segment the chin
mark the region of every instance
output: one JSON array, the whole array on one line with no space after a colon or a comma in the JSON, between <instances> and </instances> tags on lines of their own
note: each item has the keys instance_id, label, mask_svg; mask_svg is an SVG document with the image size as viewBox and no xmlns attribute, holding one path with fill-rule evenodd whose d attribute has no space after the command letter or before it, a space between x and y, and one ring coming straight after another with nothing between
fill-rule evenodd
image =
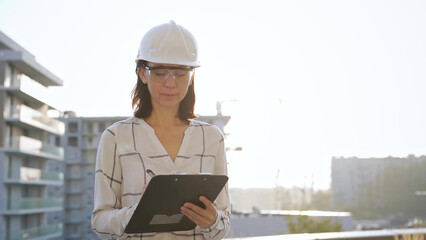
<instances>
[{"instance_id":1,"label":"chin","mask_svg":"<svg viewBox=\"0 0 426 240\"><path fill-rule=\"evenodd\" d=\"M164 107L168 108L172 108L179 107L180 103L181 102L176 100L174 101L160 101L159 104Z\"/></svg>"}]
</instances>

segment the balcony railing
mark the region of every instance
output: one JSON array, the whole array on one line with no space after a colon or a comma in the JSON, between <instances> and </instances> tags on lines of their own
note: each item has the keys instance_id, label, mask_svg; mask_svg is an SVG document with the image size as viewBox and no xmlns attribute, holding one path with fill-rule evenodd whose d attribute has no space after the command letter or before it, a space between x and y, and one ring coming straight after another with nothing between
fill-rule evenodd
<instances>
[{"instance_id":1,"label":"balcony railing","mask_svg":"<svg viewBox=\"0 0 426 240\"><path fill-rule=\"evenodd\" d=\"M62 223L58 223L60 224L55 224L49 225L30 228L18 230L16 231L11 231L7 240L21 240L38 239L44 237L48 238L46 237L62 236L62 231L63 227ZM6 235L4 232L2 236L1 235L1 240L6 240Z\"/></svg>"},{"instance_id":2,"label":"balcony railing","mask_svg":"<svg viewBox=\"0 0 426 240\"><path fill-rule=\"evenodd\" d=\"M63 207L63 199L59 198L54 198L50 199L46 198L22 198L12 199L4 198L4 200L8 205L4 211L2 211L2 214L7 215L20 215L40 213L48 212L53 211L62 211Z\"/></svg>"},{"instance_id":3,"label":"balcony railing","mask_svg":"<svg viewBox=\"0 0 426 240\"><path fill-rule=\"evenodd\" d=\"M74 213L70 214L70 215L66 217L66 222L69 223L75 223L82 222L84 218L84 216L82 214L78 213Z\"/></svg>"},{"instance_id":4,"label":"balcony railing","mask_svg":"<svg viewBox=\"0 0 426 240\"><path fill-rule=\"evenodd\" d=\"M82 194L84 192L83 187L79 186L72 186L68 188L67 187L66 192L68 194Z\"/></svg>"},{"instance_id":5,"label":"balcony railing","mask_svg":"<svg viewBox=\"0 0 426 240\"><path fill-rule=\"evenodd\" d=\"M11 116L6 116L6 120L13 121L17 120L20 122L30 126L50 132L54 134L60 135L64 134L65 127L64 123L58 120L51 118L44 114L27 106L23 105L17 105L13 110Z\"/></svg>"},{"instance_id":6,"label":"balcony railing","mask_svg":"<svg viewBox=\"0 0 426 240\"><path fill-rule=\"evenodd\" d=\"M66 179L71 180L80 179L84 178L84 174L83 171L78 172L72 171L68 171L66 175Z\"/></svg>"},{"instance_id":7,"label":"balcony railing","mask_svg":"<svg viewBox=\"0 0 426 240\"><path fill-rule=\"evenodd\" d=\"M44 181L57 182L54 184L63 184L64 177L63 173L50 172L46 171L40 171L42 170L36 168L22 167L13 167L10 175L7 180L12 181L17 181L23 183L33 183L37 184L38 183L43 184L46 182Z\"/></svg>"},{"instance_id":8,"label":"balcony railing","mask_svg":"<svg viewBox=\"0 0 426 240\"><path fill-rule=\"evenodd\" d=\"M84 205L80 202L67 202L65 206L65 208L70 209L76 209L84 207L82 206Z\"/></svg>"},{"instance_id":9,"label":"balcony railing","mask_svg":"<svg viewBox=\"0 0 426 240\"><path fill-rule=\"evenodd\" d=\"M65 236L66 239L82 239L82 235L81 237L82 234L78 231L77 232L73 231L68 231Z\"/></svg>"},{"instance_id":10,"label":"balcony railing","mask_svg":"<svg viewBox=\"0 0 426 240\"><path fill-rule=\"evenodd\" d=\"M9 147L8 151L16 151L21 153L50 158L50 159L63 160L64 158L64 148L56 146L51 145L43 142L39 140L24 136L18 136L20 137L15 137L9 140Z\"/></svg>"},{"instance_id":11,"label":"balcony railing","mask_svg":"<svg viewBox=\"0 0 426 240\"><path fill-rule=\"evenodd\" d=\"M54 198L50 199L46 198L24 198L17 201L14 200L14 203L11 204L11 206L10 210L19 210L30 209L43 208L62 207L63 203L63 199L61 198Z\"/></svg>"}]
</instances>

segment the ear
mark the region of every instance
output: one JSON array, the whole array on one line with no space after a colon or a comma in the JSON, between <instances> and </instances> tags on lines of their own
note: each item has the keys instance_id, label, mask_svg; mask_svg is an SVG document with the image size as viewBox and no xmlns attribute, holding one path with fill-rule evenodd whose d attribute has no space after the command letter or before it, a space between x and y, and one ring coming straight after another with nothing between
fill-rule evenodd
<instances>
[{"instance_id":1,"label":"ear","mask_svg":"<svg viewBox=\"0 0 426 240\"><path fill-rule=\"evenodd\" d=\"M141 79L144 84L147 84L147 81L145 73L146 71L144 68L140 67L139 67L137 71L138 73L139 78Z\"/></svg>"}]
</instances>

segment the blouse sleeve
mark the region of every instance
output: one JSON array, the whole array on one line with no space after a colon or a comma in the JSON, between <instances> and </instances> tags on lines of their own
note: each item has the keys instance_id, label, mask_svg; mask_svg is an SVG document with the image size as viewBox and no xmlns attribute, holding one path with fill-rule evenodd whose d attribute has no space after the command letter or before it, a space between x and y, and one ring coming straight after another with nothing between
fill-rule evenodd
<instances>
[{"instance_id":1,"label":"blouse sleeve","mask_svg":"<svg viewBox=\"0 0 426 240\"><path fill-rule=\"evenodd\" d=\"M126 226L136 207L122 207L121 200L121 194L122 174L120 160L119 162L117 151L117 145L115 139L115 133L108 128L103 134L100 141L96 158L94 197L94 208L91 221L93 230L100 238L105 239L117 238L122 239L126 238L128 236L124 232L125 226Z\"/></svg>"},{"instance_id":2,"label":"blouse sleeve","mask_svg":"<svg viewBox=\"0 0 426 240\"><path fill-rule=\"evenodd\" d=\"M212 240L223 239L227 235L230 230L230 221L231 207L229 191L227 183L218 196L216 200L217 204L218 216L214 224L208 228L201 228L201 231L205 238ZM217 175L228 175L227 168L227 163L225 151L224 140L222 136L222 139L218 145L214 174Z\"/></svg>"}]
</instances>

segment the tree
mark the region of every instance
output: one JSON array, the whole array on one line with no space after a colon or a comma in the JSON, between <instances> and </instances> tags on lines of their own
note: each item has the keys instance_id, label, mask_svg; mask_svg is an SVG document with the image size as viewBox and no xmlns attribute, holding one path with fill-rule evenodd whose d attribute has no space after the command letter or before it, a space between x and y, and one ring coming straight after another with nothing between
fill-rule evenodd
<instances>
[{"instance_id":1,"label":"tree","mask_svg":"<svg viewBox=\"0 0 426 240\"><path fill-rule=\"evenodd\" d=\"M351 209L356 219L367 219L380 217L384 217L392 215L401 215L410 218L420 216L426 216L426 209L424 206L426 199L415 195L416 191L425 190L426 178L426 162L416 162L416 163L400 165L393 165L386 168L372 180L365 183L362 188L361 199L357 206L353 206Z\"/></svg>"},{"instance_id":2,"label":"tree","mask_svg":"<svg viewBox=\"0 0 426 240\"><path fill-rule=\"evenodd\" d=\"M311 209L320 210L332 210L332 195L330 190L322 190L324 191L319 190L319 191L313 193L312 197L311 208L310 206Z\"/></svg>"},{"instance_id":3,"label":"tree","mask_svg":"<svg viewBox=\"0 0 426 240\"><path fill-rule=\"evenodd\" d=\"M338 232L342 231L342 227L340 223L338 222L333 222L329 219L324 219L326 218L315 220L314 218L304 215L298 215L295 220L293 218L295 217L291 216L286 217L288 229L291 234L300 233L311 233L332 232Z\"/></svg>"}]
</instances>

